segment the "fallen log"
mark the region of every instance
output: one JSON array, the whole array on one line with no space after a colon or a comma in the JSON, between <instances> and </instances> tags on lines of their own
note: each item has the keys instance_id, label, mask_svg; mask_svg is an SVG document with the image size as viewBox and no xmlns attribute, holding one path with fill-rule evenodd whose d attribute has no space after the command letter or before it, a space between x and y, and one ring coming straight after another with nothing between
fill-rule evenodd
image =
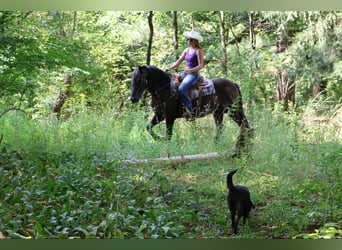
<instances>
[{"instance_id":1,"label":"fallen log","mask_svg":"<svg viewBox=\"0 0 342 250\"><path fill-rule=\"evenodd\" d=\"M170 157L165 157L153 159L144 159L126 160L122 161L126 164L133 164L154 163L164 162L175 163L183 163L188 162L192 160L211 159L220 157L220 154L216 152L212 152L214 153L199 154L191 155L186 155Z\"/></svg>"}]
</instances>

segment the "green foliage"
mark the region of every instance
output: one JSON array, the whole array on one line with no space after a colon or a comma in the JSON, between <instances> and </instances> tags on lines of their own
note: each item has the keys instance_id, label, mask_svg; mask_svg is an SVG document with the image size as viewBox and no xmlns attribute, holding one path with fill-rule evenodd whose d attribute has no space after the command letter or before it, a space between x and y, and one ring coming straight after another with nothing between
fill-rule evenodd
<instances>
[{"instance_id":1,"label":"green foliage","mask_svg":"<svg viewBox=\"0 0 342 250\"><path fill-rule=\"evenodd\" d=\"M314 233L306 234L303 235L303 238L306 239L332 239L336 237L336 235L341 235L342 233L342 231L336 228L340 227L335 223L327 223L322 227L318 229L316 229Z\"/></svg>"},{"instance_id":2,"label":"green foliage","mask_svg":"<svg viewBox=\"0 0 342 250\"><path fill-rule=\"evenodd\" d=\"M337 103L341 103L342 91L342 61L340 61L335 63L334 63L332 72L327 76L328 84L327 88L328 96L332 96L337 102Z\"/></svg>"},{"instance_id":3,"label":"green foliage","mask_svg":"<svg viewBox=\"0 0 342 250\"><path fill-rule=\"evenodd\" d=\"M56 11L42 12L38 11L24 12L0 12L0 59L1 65L0 70L1 98L15 108L29 109L31 115L44 114L50 111L52 105L58 98L59 92L67 87L63 83L64 76L70 72L75 73L70 91L62 110L64 116L68 116L72 112L78 112L80 108L75 108L83 100L87 108L101 112L109 108L118 109L129 108L126 101L129 94L128 85L132 69L146 63L146 53L149 31L147 23L147 12L97 11ZM270 11L252 12L254 20L256 40L256 49L251 49L249 34L249 18L247 12L225 12L225 19L228 60L228 73L221 72L222 49L219 33L219 13L214 11L202 12L177 11L179 40L178 52L173 51L172 13L155 11L153 18L154 32L153 36L151 64L164 68L175 60L174 53L180 53L187 45L181 34L192 27L200 31L205 38L202 44L206 59L211 61L203 71L203 75L207 77L227 76L241 85L250 105L272 103L276 82L277 69L288 69L296 81L297 106L306 104L312 96L312 86L320 80L328 80L327 95L337 103L341 96L340 84L341 32L341 12ZM276 41L283 36L290 38L290 48L283 54L278 56L275 52Z\"/></svg>"},{"instance_id":4,"label":"green foliage","mask_svg":"<svg viewBox=\"0 0 342 250\"><path fill-rule=\"evenodd\" d=\"M0 231L8 238L302 238L340 238L341 212L339 208L341 199L341 188L339 164L341 160L341 126L335 130L327 128L339 121L341 115L340 110L320 128L307 119L316 117L306 111L307 116L294 113L284 114L277 111L255 110L251 119L255 132L249 156L233 161L229 159L238 129L232 122L226 121L222 139L213 142L214 124L211 117L201 119L192 124L178 120L175 126L175 138L170 141L153 141L145 130L146 116L151 111L142 109L133 113L129 112L71 116L67 121L58 121L53 117L31 120L20 113L10 112L0 120L0 125L4 138L1 144L0 187ZM225 180L227 172L235 167L240 170L233 182L248 186L257 209L251 213L251 218L245 226L241 226L240 235L233 236L229 224L229 215L225 199L227 191ZM223 156L213 160L195 161L181 164L170 163L126 164L122 160L149 159L160 157L213 152L219 152ZM165 132L162 123L156 132Z\"/></svg>"},{"instance_id":5,"label":"green foliage","mask_svg":"<svg viewBox=\"0 0 342 250\"><path fill-rule=\"evenodd\" d=\"M240 84L248 118L255 132L248 156L233 161L229 158L239 129L230 121L226 121L221 140L213 141L215 126L211 116L201 119L192 124L177 119L172 140L155 141L145 132L146 121L151 115L151 109L145 105L132 106L128 99L131 69L145 63L148 37L147 12L96 11L29 11L0 12L0 233L9 238L341 238L341 198L340 165L342 153L341 142L341 12L267 12L253 12L256 40L256 49L250 47L248 12L226 12L228 67L227 77ZM187 46L181 34L193 26L204 35L203 47L206 59L211 60L202 72L207 77L223 76L221 69L221 44L218 12L179 11L178 16L179 52ZM257 208L246 225L242 227L239 235L232 235L225 198L227 191L224 175L232 168L240 169L234 183L249 186ZM153 17L154 31L151 63L161 68L174 61L171 12L156 12ZM296 80L297 103L285 114L280 106L273 101L278 69L286 69ZM124 160L148 159L219 151L221 157L214 160L195 161L179 164L151 162L147 164L129 165ZM59 100L61 93L67 93L60 120L51 112L51 106ZM312 98L312 87L320 79L328 82L325 94ZM284 53L276 54L276 42L282 35L290 39L290 46ZM164 122L155 128L155 132L163 136L166 128ZM66 76L71 76L71 82L66 82Z\"/></svg>"}]
</instances>

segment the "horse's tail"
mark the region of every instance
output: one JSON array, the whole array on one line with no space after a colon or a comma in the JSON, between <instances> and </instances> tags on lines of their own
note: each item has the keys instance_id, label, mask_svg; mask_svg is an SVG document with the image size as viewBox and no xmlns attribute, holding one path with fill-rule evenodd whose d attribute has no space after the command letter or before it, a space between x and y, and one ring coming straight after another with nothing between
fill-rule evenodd
<instances>
[{"instance_id":1,"label":"horse's tail","mask_svg":"<svg viewBox=\"0 0 342 250\"><path fill-rule=\"evenodd\" d=\"M234 83L238 90L239 94L238 99L238 104L237 102L239 110L241 110L243 108L243 104L242 95L240 87L237 83Z\"/></svg>"}]
</instances>

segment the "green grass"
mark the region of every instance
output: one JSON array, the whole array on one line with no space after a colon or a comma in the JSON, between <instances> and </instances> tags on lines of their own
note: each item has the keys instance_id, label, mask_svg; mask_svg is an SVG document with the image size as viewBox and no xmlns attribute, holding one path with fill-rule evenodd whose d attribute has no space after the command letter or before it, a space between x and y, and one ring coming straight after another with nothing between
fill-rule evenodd
<instances>
[{"instance_id":1,"label":"green grass","mask_svg":"<svg viewBox=\"0 0 342 250\"><path fill-rule=\"evenodd\" d=\"M176 122L173 140L154 141L145 131L146 117L151 114L149 109L130 113L114 113L72 116L66 121L57 121L53 116L29 121L22 113L9 112L0 121L0 128L4 138L0 146L0 236L10 238L248 238L340 238L342 217L341 204L341 177L340 168L342 160L341 131L341 111L325 117L313 116L308 109L301 114L284 114L276 111L256 110L248 115L254 130L253 145L248 156L234 160L230 159L238 129L232 121L225 116L225 126L221 140L214 141L215 129L214 123L211 116L198 120L193 124L180 120ZM234 183L248 186L256 208L245 226L240 225L240 234L232 235L226 199L226 172L236 168L240 169L234 177ZM194 161L180 164L170 163L126 164L122 160L149 159L160 157L205 153L219 152L223 157L209 160ZM163 122L155 131L163 136L165 127Z\"/></svg>"}]
</instances>

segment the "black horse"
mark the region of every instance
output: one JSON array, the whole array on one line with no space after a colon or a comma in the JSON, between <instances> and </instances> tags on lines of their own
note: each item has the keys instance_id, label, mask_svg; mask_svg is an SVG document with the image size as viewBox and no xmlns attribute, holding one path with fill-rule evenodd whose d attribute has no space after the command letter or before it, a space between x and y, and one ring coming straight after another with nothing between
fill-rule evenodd
<instances>
[{"instance_id":1,"label":"black horse","mask_svg":"<svg viewBox=\"0 0 342 250\"><path fill-rule=\"evenodd\" d=\"M131 101L134 103L138 102L147 90L152 95L151 105L155 113L149 124L147 125L147 129L154 138L158 138L156 134L152 131L153 127L165 119L166 121L166 130L168 139L171 139L173 127L175 119L184 117L184 107L181 98L178 94L174 94L171 89L171 83L172 75L165 72L154 66L140 66L133 71L131 82ZM217 129L217 133L216 137L218 138L221 132L223 125L223 118L225 112L238 124L240 129L235 148L235 152L232 156L240 156L241 150L246 145L246 135L248 135L249 125L246 117L244 113L241 92L239 86L229 80L222 78L216 78L212 80L215 90L215 94L205 96L193 99L192 103L196 114L196 118L204 116L210 113L213 113L214 118Z\"/></svg>"}]
</instances>

